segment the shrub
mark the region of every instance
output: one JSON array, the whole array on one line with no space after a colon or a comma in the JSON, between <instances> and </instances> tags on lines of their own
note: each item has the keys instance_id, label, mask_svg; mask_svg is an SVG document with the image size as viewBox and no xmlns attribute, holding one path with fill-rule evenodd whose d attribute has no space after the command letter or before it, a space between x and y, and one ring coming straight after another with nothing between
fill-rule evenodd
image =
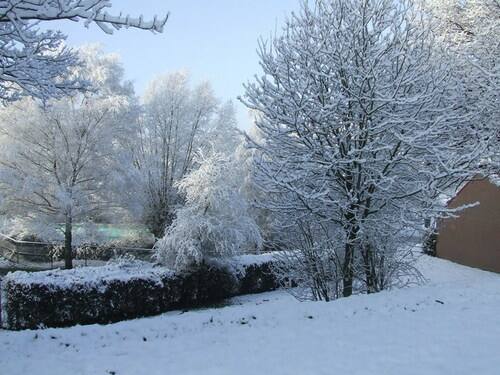
<instances>
[{"instance_id":1,"label":"shrub","mask_svg":"<svg viewBox=\"0 0 500 375\"><path fill-rule=\"evenodd\" d=\"M234 258L232 262L230 263L238 276L239 282L239 294L246 294L259 293L275 289L279 286L279 281L274 270L276 261L272 254L265 254L261 255L245 255Z\"/></svg>"},{"instance_id":2,"label":"shrub","mask_svg":"<svg viewBox=\"0 0 500 375\"><path fill-rule=\"evenodd\" d=\"M436 250L437 244L438 235L436 231L434 229L430 229L424 234L422 249L425 254L432 256L436 256L437 254Z\"/></svg>"},{"instance_id":3,"label":"shrub","mask_svg":"<svg viewBox=\"0 0 500 375\"><path fill-rule=\"evenodd\" d=\"M253 261L245 257L234 258L227 262L214 261L202 263L195 269L177 274L169 269L142 262L108 264L102 267L79 268L71 270L57 270L29 273L20 271L8 274L1 285L1 320L3 328L15 330L45 327L61 327L81 324L106 323L153 315L175 309L193 307L221 301L226 298L241 294L256 293L276 289L278 284L271 270L272 259L268 256L254 256Z\"/></svg>"}]
</instances>

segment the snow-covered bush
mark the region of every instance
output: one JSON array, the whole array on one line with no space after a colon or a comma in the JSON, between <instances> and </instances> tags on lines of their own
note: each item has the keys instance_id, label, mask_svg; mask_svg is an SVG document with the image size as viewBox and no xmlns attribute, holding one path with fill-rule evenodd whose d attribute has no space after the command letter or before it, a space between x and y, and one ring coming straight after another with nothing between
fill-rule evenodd
<instances>
[{"instance_id":1,"label":"snow-covered bush","mask_svg":"<svg viewBox=\"0 0 500 375\"><path fill-rule=\"evenodd\" d=\"M382 232L368 234L361 242L362 246L361 250L355 259L353 266L355 275L357 275L358 281L353 288L355 292L375 293L384 290L395 288L402 288L410 285L423 283L424 279L421 273L415 266L416 259L420 254L420 247L416 244L422 237L412 238L404 233Z\"/></svg>"},{"instance_id":2,"label":"snow-covered bush","mask_svg":"<svg viewBox=\"0 0 500 375\"><path fill-rule=\"evenodd\" d=\"M299 300L330 301L339 298L342 290L341 285L342 276L341 267L338 257L335 252L331 247L324 247L319 244L313 246L305 247L291 251L285 251L278 253L273 269L280 281L280 285L287 289L291 294Z\"/></svg>"},{"instance_id":3,"label":"snow-covered bush","mask_svg":"<svg viewBox=\"0 0 500 375\"><path fill-rule=\"evenodd\" d=\"M192 307L216 302L235 295L268 291L278 288L277 280L271 270L273 259L269 255L235 257L225 262L206 262L190 272L174 272L169 269L138 261L120 260L101 267L87 267L68 270L57 270L29 273L20 271L8 274L1 282L1 323L4 328L16 330L29 328L70 326L76 324L106 323L152 315L179 308Z\"/></svg>"},{"instance_id":4,"label":"snow-covered bush","mask_svg":"<svg viewBox=\"0 0 500 375\"><path fill-rule=\"evenodd\" d=\"M260 249L262 242L259 230L253 218L249 215L246 201L241 192L243 176L236 157L215 152L207 156L202 153L198 154L199 167L186 176L178 185L179 190L185 194L186 198L185 206L178 210L176 219L167 230L164 237L155 245L157 261L176 269L184 269L201 264L206 258L214 258L227 257L247 252L255 252Z\"/></svg>"}]
</instances>

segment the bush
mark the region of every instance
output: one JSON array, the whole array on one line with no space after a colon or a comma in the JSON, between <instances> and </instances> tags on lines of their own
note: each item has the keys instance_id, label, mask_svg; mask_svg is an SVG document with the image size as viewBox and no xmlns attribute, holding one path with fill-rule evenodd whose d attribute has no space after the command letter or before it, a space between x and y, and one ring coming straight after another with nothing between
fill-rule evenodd
<instances>
[{"instance_id":1,"label":"bush","mask_svg":"<svg viewBox=\"0 0 500 375\"><path fill-rule=\"evenodd\" d=\"M259 293L271 290L277 289L279 285L279 281L274 271L276 261L272 254L265 254L263 255L245 255L238 257L233 261L232 266L236 271L234 272L238 275L239 283L239 294L246 294Z\"/></svg>"},{"instance_id":2,"label":"bush","mask_svg":"<svg viewBox=\"0 0 500 375\"><path fill-rule=\"evenodd\" d=\"M254 261L249 263L249 258L243 257L234 258L228 262L206 262L189 272L177 273L162 267L157 267L145 262L138 262L122 264L111 264L101 267L93 267L30 273L20 271L8 274L1 285L1 323L4 328L15 330L45 327L61 327L81 324L106 323L135 318L154 315L174 309L195 307L221 301L226 298L241 294L256 293L276 289L278 284L271 270L272 259L268 256L255 256Z\"/></svg>"},{"instance_id":3,"label":"bush","mask_svg":"<svg viewBox=\"0 0 500 375\"><path fill-rule=\"evenodd\" d=\"M424 234L422 249L425 254L432 256L437 256L437 251L436 253L438 235L436 231L432 229L430 229Z\"/></svg>"}]
</instances>

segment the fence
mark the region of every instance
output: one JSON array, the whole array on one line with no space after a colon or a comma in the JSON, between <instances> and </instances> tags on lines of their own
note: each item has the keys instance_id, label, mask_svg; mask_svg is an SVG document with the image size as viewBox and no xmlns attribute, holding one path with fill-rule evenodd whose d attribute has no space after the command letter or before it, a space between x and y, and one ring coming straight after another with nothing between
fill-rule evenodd
<instances>
[{"instance_id":1,"label":"fence","mask_svg":"<svg viewBox=\"0 0 500 375\"><path fill-rule=\"evenodd\" d=\"M15 264L15 268L51 269L61 267L60 259L53 253L54 244L39 242L23 241L14 239L0 233L0 256ZM149 261L153 253L152 249L145 248L125 247L117 247L109 246L106 250L100 257L95 255L95 251L79 251L75 259L83 261L83 265L88 265L88 260L109 260L111 257L119 255L134 255L136 258Z\"/></svg>"},{"instance_id":2,"label":"fence","mask_svg":"<svg viewBox=\"0 0 500 375\"><path fill-rule=\"evenodd\" d=\"M49 261L50 251L53 246L49 243L26 241L17 240L2 234L0 234L0 255L9 260L18 263L22 260L38 261L40 262Z\"/></svg>"}]
</instances>

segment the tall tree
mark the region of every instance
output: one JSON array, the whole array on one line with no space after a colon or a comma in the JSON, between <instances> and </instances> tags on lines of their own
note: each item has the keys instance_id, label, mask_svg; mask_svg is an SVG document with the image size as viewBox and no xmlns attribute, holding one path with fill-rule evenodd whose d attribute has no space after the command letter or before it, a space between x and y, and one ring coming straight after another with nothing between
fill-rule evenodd
<instances>
[{"instance_id":1,"label":"tall tree","mask_svg":"<svg viewBox=\"0 0 500 375\"><path fill-rule=\"evenodd\" d=\"M162 236L166 227L172 222L176 208L182 201L174 184L188 173L193 165L193 158L196 150L201 147L210 128L217 111L217 102L208 83L204 83L193 89L190 87L189 78L185 73L174 73L162 76L152 81L143 99L143 113L139 122L138 134L135 142L132 146L132 161L134 168L130 171L135 177L137 194L134 199L140 199L143 210L143 219L154 235L158 237Z\"/></svg>"},{"instance_id":2,"label":"tall tree","mask_svg":"<svg viewBox=\"0 0 500 375\"><path fill-rule=\"evenodd\" d=\"M162 32L169 15L162 18L154 17L153 21L144 21L142 17L137 18L121 15L110 15L107 11L111 6L111 0L7 0L0 3L0 98L4 103L13 101L27 95L42 99L64 95L72 90L84 88L89 83L71 76L71 67L79 63L78 54L64 46L65 37L61 32L52 30L40 31L40 23L58 20L85 21L86 26L93 22L105 32L109 34L113 33L113 29L119 29L123 27L130 27L158 32Z\"/></svg>"},{"instance_id":3,"label":"tall tree","mask_svg":"<svg viewBox=\"0 0 500 375\"><path fill-rule=\"evenodd\" d=\"M85 64L73 70L73 74L91 82L97 90L83 94L78 94L55 101L51 101L41 106L34 100L28 99L12 104L0 112L0 129L7 138L2 145L2 157L0 163L0 183L5 192L5 202L11 215L23 216L52 228L61 226L64 239L66 268L72 268L73 225L84 220L89 220L110 207L109 168L115 155L115 148L120 136L123 121L134 99L131 85L123 80L123 70L115 55L101 55L94 47L80 49L80 57Z\"/></svg>"},{"instance_id":4,"label":"tall tree","mask_svg":"<svg viewBox=\"0 0 500 375\"><path fill-rule=\"evenodd\" d=\"M429 9L437 20L437 32L441 41L454 56L454 61L457 71L456 78L463 87L458 94L463 98L462 102L470 115L473 126L483 126L489 128L493 135L488 154L483 156L491 161L492 173L500 174L500 149L497 144L500 140L500 109L498 105L500 89L500 42L498 36L500 32L500 2L496 0L467 0L463 1L455 0L436 0L427 2Z\"/></svg>"},{"instance_id":5,"label":"tall tree","mask_svg":"<svg viewBox=\"0 0 500 375\"><path fill-rule=\"evenodd\" d=\"M390 253L397 253L398 240L390 241L390 251L372 236L395 238L405 228L418 228L425 216L442 209L436 197L450 186L468 177L486 146L479 128L468 127L467 114L456 100L456 88L445 51L436 51L429 19L412 0L317 0L312 5L304 4L300 13L291 17L284 27L282 34L269 42L262 42L259 54L264 75L246 86L245 104L257 112L256 125L262 137L260 142L249 142L262 155L256 159L257 182L266 195L268 208L287 216L286 225L293 223L313 233L312 248L320 247L327 255L321 259L338 259L331 266L338 264L343 297L352 295L355 276L364 280L368 291L375 290L373 265Z\"/></svg>"}]
</instances>

